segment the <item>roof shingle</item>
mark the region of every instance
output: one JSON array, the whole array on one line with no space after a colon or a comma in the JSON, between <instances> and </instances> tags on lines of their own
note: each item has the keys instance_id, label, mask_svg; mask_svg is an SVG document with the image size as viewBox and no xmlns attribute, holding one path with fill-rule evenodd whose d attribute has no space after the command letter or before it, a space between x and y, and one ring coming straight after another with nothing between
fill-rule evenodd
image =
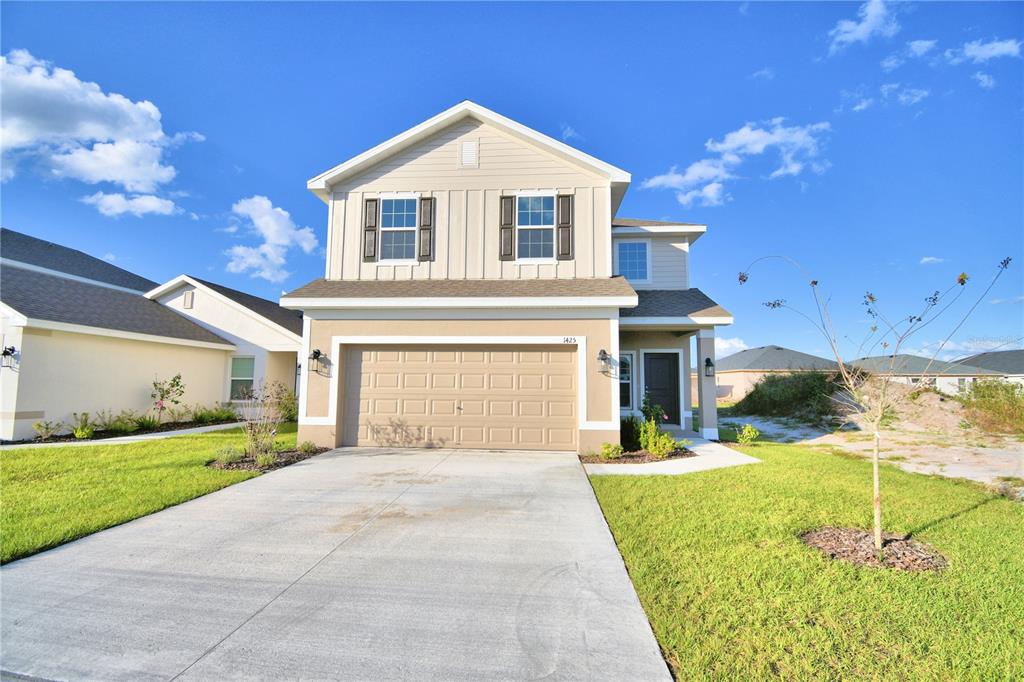
<instances>
[{"instance_id":1,"label":"roof shingle","mask_svg":"<svg viewBox=\"0 0 1024 682\"><path fill-rule=\"evenodd\" d=\"M861 358L852 362L854 366L869 372L882 373L889 373L891 366L893 374L914 376L923 374L934 375L970 376L997 375L998 372L953 362L933 361L929 358L905 354L901 354L894 356L878 356Z\"/></svg>"},{"instance_id":2,"label":"roof shingle","mask_svg":"<svg viewBox=\"0 0 1024 682\"><path fill-rule=\"evenodd\" d=\"M719 359L717 365L717 371L721 372L730 371L828 371L835 370L839 367L835 361L777 346L767 346L744 350Z\"/></svg>"},{"instance_id":3,"label":"roof shingle","mask_svg":"<svg viewBox=\"0 0 1024 682\"><path fill-rule=\"evenodd\" d=\"M286 294L283 298L437 298L544 297L585 297L630 296L636 294L624 277L617 276L612 278L503 280L496 279L452 280L403 280L383 281L318 279Z\"/></svg>"},{"instance_id":4,"label":"roof shingle","mask_svg":"<svg viewBox=\"0 0 1024 682\"><path fill-rule=\"evenodd\" d=\"M696 287L683 290L641 290L637 292L638 304L636 308L624 308L620 310L620 317L724 317L732 315Z\"/></svg>"}]
</instances>

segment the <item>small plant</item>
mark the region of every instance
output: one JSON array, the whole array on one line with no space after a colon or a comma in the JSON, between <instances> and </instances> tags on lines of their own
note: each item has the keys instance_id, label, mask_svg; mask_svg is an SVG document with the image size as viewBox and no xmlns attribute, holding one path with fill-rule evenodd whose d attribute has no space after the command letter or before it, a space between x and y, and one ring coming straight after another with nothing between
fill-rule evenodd
<instances>
[{"instance_id":1,"label":"small plant","mask_svg":"<svg viewBox=\"0 0 1024 682\"><path fill-rule=\"evenodd\" d=\"M641 411L646 421L653 421L658 424L667 420L667 416L664 410L660 405L651 403L649 395L645 391L641 406Z\"/></svg>"},{"instance_id":2,"label":"small plant","mask_svg":"<svg viewBox=\"0 0 1024 682\"><path fill-rule=\"evenodd\" d=\"M157 412L157 424L161 423L164 411L169 407L179 405L182 397L185 391L185 387L180 373L170 379L162 381L154 380L152 385L153 389L150 397L154 400L153 407Z\"/></svg>"},{"instance_id":3,"label":"small plant","mask_svg":"<svg viewBox=\"0 0 1024 682\"><path fill-rule=\"evenodd\" d=\"M178 423L190 421L190 416L191 414L189 408L185 407L168 407L166 410L167 418L170 423Z\"/></svg>"},{"instance_id":4,"label":"small plant","mask_svg":"<svg viewBox=\"0 0 1024 682\"><path fill-rule=\"evenodd\" d=\"M44 441L48 440L67 427L63 422L58 421L56 422L46 420L33 423L33 428L39 436L40 440Z\"/></svg>"},{"instance_id":5,"label":"small plant","mask_svg":"<svg viewBox=\"0 0 1024 682\"><path fill-rule=\"evenodd\" d=\"M135 418L135 423L138 429L149 431L156 430L159 428L161 423L159 417L156 417L148 415L143 415Z\"/></svg>"},{"instance_id":6,"label":"small plant","mask_svg":"<svg viewBox=\"0 0 1024 682\"><path fill-rule=\"evenodd\" d=\"M317 450L317 446L311 441L306 440L299 444L297 448L300 453L305 454L314 454Z\"/></svg>"},{"instance_id":7,"label":"small plant","mask_svg":"<svg viewBox=\"0 0 1024 682\"><path fill-rule=\"evenodd\" d=\"M90 430L93 425L90 419L90 414L86 412L79 413L74 411L71 426L76 438L81 438L76 434L80 430L84 433L88 428ZM90 435L81 437L91 437L91 430L90 431Z\"/></svg>"},{"instance_id":8,"label":"small plant","mask_svg":"<svg viewBox=\"0 0 1024 682\"><path fill-rule=\"evenodd\" d=\"M620 425L620 440L625 451L633 452L641 449L640 440L640 434L641 422L636 416L629 416L621 420Z\"/></svg>"},{"instance_id":9,"label":"small plant","mask_svg":"<svg viewBox=\"0 0 1024 682\"><path fill-rule=\"evenodd\" d=\"M601 444L600 458L604 460L612 460L619 459L623 453L623 446L616 444L611 444L606 442Z\"/></svg>"},{"instance_id":10,"label":"small plant","mask_svg":"<svg viewBox=\"0 0 1024 682\"><path fill-rule=\"evenodd\" d=\"M279 408L281 421L288 422L298 422L298 404L296 394L292 391L286 391L281 398L281 402Z\"/></svg>"},{"instance_id":11,"label":"small plant","mask_svg":"<svg viewBox=\"0 0 1024 682\"><path fill-rule=\"evenodd\" d=\"M135 431L139 428L136 422L138 415L134 410L127 409L121 411L109 426L108 430L113 433L129 434Z\"/></svg>"},{"instance_id":12,"label":"small plant","mask_svg":"<svg viewBox=\"0 0 1024 682\"><path fill-rule=\"evenodd\" d=\"M277 463L277 453L273 451L269 452L264 452L260 453L255 456L255 462L259 468L268 468Z\"/></svg>"},{"instance_id":13,"label":"small plant","mask_svg":"<svg viewBox=\"0 0 1024 682\"><path fill-rule=\"evenodd\" d=\"M663 459L680 448L680 444L671 434L664 432L657 432L651 440L650 440L646 449L651 455L658 459Z\"/></svg>"},{"instance_id":14,"label":"small plant","mask_svg":"<svg viewBox=\"0 0 1024 682\"><path fill-rule=\"evenodd\" d=\"M279 382L272 382L255 388L245 400L243 412L245 419L243 426L246 453L257 457L274 451L277 432L277 425L281 420L281 408L289 391Z\"/></svg>"},{"instance_id":15,"label":"small plant","mask_svg":"<svg viewBox=\"0 0 1024 682\"><path fill-rule=\"evenodd\" d=\"M639 444L641 449L650 451L650 444L660 433L658 423L652 419L641 422L639 433Z\"/></svg>"},{"instance_id":16,"label":"small plant","mask_svg":"<svg viewBox=\"0 0 1024 682\"><path fill-rule=\"evenodd\" d=\"M98 431L110 431L116 422L118 417L114 414L112 410L106 409L108 410L101 410L96 412L94 417L92 423Z\"/></svg>"},{"instance_id":17,"label":"small plant","mask_svg":"<svg viewBox=\"0 0 1024 682\"><path fill-rule=\"evenodd\" d=\"M222 465L231 464L240 461L244 454L238 449L233 447L225 447L217 450L215 462Z\"/></svg>"},{"instance_id":18,"label":"small plant","mask_svg":"<svg viewBox=\"0 0 1024 682\"><path fill-rule=\"evenodd\" d=\"M85 424L83 425L75 426L72 430L74 437L79 440L87 440L93 437L95 429L93 425L89 424Z\"/></svg>"},{"instance_id":19,"label":"small plant","mask_svg":"<svg viewBox=\"0 0 1024 682\"><path fill-rule=\"evenodd\" d=\"M746 423L737 433L737 442L742 445L752 445L760 436L760 431L750 423Z\"/></svg>"}]
</instances>

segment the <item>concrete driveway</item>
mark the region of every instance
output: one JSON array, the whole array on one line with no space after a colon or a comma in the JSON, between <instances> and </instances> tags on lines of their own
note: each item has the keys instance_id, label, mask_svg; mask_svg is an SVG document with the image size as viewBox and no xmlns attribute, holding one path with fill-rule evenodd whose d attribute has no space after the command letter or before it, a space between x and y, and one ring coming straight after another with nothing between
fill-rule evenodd
<instances>
[{"instance_id":1,"label":"concrete driveway","mask_svg":"<svg viewBox=\"0 0 1024 682\"><path fill-rule=\"evenodd\" d=\"M668 680L668 671L581 466L573 454L351 449L331 452L2 568L2 636L0 655L5 678L24 679L433 679L457 680L554 679Z\"/></svg>"}]
</instances>

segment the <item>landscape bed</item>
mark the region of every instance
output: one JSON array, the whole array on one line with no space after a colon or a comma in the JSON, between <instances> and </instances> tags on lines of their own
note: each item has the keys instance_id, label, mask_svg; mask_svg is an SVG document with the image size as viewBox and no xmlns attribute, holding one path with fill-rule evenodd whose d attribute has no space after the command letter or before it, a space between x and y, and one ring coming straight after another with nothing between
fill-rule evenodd
<instances>
[{"instance_id":1,"label":"landscape bed","mask_svg":"<svg viewBox=\"0 0 1024 682\"><path fill-rule=\"evenodd\" d=\"M592 484L657 638L677 679L1024 679L1024 568L1024 506L972 483L904 472L889 464L881 467L885 531L928 544L949 562L943 569L915 572L859 566L830 557L803 542L803 534L827 527L871 529L870 461L800 446L764 443L744 450L763 460L761 466L729 468L680 476L591 476Z\"/></svg>"},{"instance_id":2,"label":"landscape bed","mask_svg":"<svg viewBox=\"0 0 1024 682\"><path fill-rule=\"evenodd\" d=\"M623 452L620 456L612 458L605 458L595 454L579 454L580 461L587 464L626 464L649 463L692 457L697 454L685 448L681 448L663 457L657 457L644 450L628 452Z\"/></svg>"}]
</instances>

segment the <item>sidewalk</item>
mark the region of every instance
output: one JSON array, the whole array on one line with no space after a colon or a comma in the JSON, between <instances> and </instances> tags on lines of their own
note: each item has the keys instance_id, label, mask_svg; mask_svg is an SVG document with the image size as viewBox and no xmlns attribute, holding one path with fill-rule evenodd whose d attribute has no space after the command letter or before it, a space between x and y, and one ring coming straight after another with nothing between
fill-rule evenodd
<instances>
[{"instance_id":1,"label":"sidewalk","mask_svg":"<svg viewBox=\"0 0 1024 682\"><path fill-rule=\"evenodd\" d=\"M191 435L240 427L244 422L234 422L186 429L151 433L93 440L27 443L0 446L0 450L26 449L48 447L71 447L105 445L113 445L154 440L178 436Z\"/></svg>"},{"instance_id":2,"label":"sidewalk","mask_svg":"<svg viewBox=\"0 0 1024 682\"><path fill-rule=\"evenodd\" d=\"M721 444L704 439L691 432L681 432L675 435L688 439L692 444L687 447L698 456L649 463L627 464L583 464L586 472L593 475L678 475L728 467L760 463L759 459L746 455Z\"/></svg>"}]
</instances>

